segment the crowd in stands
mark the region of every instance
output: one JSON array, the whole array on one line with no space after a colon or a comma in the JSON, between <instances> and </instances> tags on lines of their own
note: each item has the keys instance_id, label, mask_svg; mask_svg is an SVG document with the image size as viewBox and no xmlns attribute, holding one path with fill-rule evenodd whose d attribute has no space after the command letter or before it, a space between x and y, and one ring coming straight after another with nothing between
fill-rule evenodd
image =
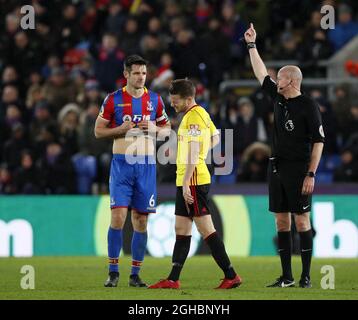
<instances>
[{"instance_id":1,"label":"crowd in stands","mask_svg":"<svg viewBox=\"0 0 358 320\"><path fill-rule=\"evenodd\" d=\"M20 8L30 1L10 0L0 2L0 194L61 194L106 192L111 154L111 141L94 139L93 129L103 99L108 93L124 86L123 59L130 54L141 54L148 62L147 87L161 94L174 129L180 121L168 101L168 87L174 78L190 77L197 85L197 102L207 109L218 129L233 129L234 145L234 171L229 177L214 177L215 182L263 182L266 178L267 159L270 153L269 140L273 120L272 103L259 87L246 92L234 91L220 95L219 86L223 80L253 78L246 47L242 37L250 22L254 22L258 34L257 45L264 60L297 60L303 71L304 77L325 77L325 71L316 62L330 58L358 34L358 1L259 0L224 1L216 0L141 0L90 0L54 1L34 0L30 2L35 11L35 29L22 30ZM328 173L327 181L358 182L358 100L352 87L341 84L334 89L334 99L329 101L326 90L311 88L307 93L315 98L321 110L325 127L326 141L322 166L323 173ZM322 15L319 10L323 4L330 4L336 8L336 28L325 30L320 27ZM158 182L172 182L175 175L175 166L158 166ZM270 76L275 79L277 70L269 69Z\"/></svg>"}]
</instances>

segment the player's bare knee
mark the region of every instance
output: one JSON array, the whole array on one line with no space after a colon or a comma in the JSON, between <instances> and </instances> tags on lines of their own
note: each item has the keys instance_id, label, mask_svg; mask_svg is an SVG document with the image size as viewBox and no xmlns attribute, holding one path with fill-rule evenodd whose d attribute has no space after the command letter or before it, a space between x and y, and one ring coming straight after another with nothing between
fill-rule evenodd
<instances>
[{"instance_id":1,"label":"player's bare knee","mask_svg":"<svg viewBox=\"0 0 358 320\"><path fill-rule=\"evenodd\" d=\"M206 238L213 233L216 232L215 228L213 226L209 225L210 226L201 225L197 225L197 227L198 231L203 238L204 239Z\"/></svg>"},{"instance_id":2,"label":"player's bare knee","mask_svg":"<svg viewBox=\"0 0 358 320\"><path fill-rule=\"evenodd\" d=\"M111 227L115 229L122 229L124 225L126 217L126 214L127 213L116 210L112 210L111 215Z\"/></svg>"},{"instance_id":3,"label":"player's bare knee","mask_svg":"<svg viewBox=\"0 0 358 320\"><path fill-rule=\"evenodd\" d=\"M112 216L111 223L111 227L114 229L123 229L124 223L124 219L122 217L118 216Z\"/></svg>"},{"instance_id":4,"label":"player's bare knee","mask_svg":"<svg viewBox=\"0 0 358 320\"><path fill-rule=\"evenodd\" d=\"M298 232L304 232L310 230L311 228L310 220L308 219L297 219L297 216L295 222L296 228Z\"/></svg>"},{"instance_id":5,"label":"player's bare knee","mask_svg":"<svg viewBox=\"0 0 358 320\"><path fill-rule=\"evenodd\" d=\"M138 214L132 214L132 219L133 229L136 231L141 232L145 232L147 229L147 217L146 215L142 215L137 213Z\"/></svg>"},{"instance_id":6,"label":"player's bare knee","mask_svg":"<svg viewBox=\"0 0 358 320\"><path fill-rule=\"evenodd\" d=\"M189 225L176 225L175 227L175 231L176 235L187 235L185 236L191 235L191 224Z\"/></svg>"},{"instance_id":7,"label":"player's bare knee","mask_svg":"<svg viewBox=\"0 0 358 320\"><path fill-rule=\"evenodd\" d=\"M291 223L289 219L276 219L276 228L278 232L283 232L290 231L291 227Z\"/></svg>"}]
</instances>

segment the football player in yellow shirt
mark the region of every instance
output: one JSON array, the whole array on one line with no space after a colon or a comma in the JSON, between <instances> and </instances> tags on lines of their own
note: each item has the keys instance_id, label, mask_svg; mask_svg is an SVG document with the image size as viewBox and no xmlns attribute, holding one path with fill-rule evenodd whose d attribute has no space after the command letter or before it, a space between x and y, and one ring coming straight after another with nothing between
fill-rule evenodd
<instances>
[{"instance_id":1,"label":"football player in yellow shirt","mask_svg":"<svg viewBox=\"0 0 358 320\"><path fill-rule=\"evenodd\" d=\"M219 133L204 108L195 103L195 86L189 79L178 79L173 81L169 89L171 104L178 114L183 111L184 115L178 130L177 169L177 177L176 182L177 188L175 212L176 218L175 224L176 238L172 259L172 269L168 278L150 286L150 289L172 288L176 290L180 288L179 276L189 252L191 239L192 223L196 224L197 229L208 245L217 264L223 270L225 277L217 289L229 289L237 287L243 282L232 266L223 242L216 232L211 216L211 206L208 195L211 179L205 160L209 150L219 143Z\"/></svg>"}]
</instances>

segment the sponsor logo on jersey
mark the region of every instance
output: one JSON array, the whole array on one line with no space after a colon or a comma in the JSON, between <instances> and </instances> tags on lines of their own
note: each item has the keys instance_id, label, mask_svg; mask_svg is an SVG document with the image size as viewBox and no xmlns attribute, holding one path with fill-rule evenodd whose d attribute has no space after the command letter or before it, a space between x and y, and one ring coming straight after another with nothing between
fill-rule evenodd
<instances>
[{"instance_id":1,"label":"sponsor logo on jersey","mask_svg":"<svg viewBox=\"0 0 358 320\"><path fill-rule=\"evenodd\" d=\"M189 128L188 134L191 136L199 136L201 134L201 130L199 129L199 125L195 124L191 124L190 123Z\"/></svg>"},{"instance_id":2,"label":"sponsor logo on jersey","mask_svg":"<svg viewBox=\"0 0 358 320\"><path fill-rule=\"evenodd\" d=\"M153 105L152 101L147 101L147 111L153 111Z\"/></svg>"},{"instance_id":3,"label":"sponsor logo on jersey","mask_svg":"<svg viewBox=\"0 0 358 320\"><path fill-rule=\"evenodd\" d=\"M129 115L124 115L122 119L124 121L122 122L128 121L132 121L132 117Z\"/></svg>"}]
</instances>

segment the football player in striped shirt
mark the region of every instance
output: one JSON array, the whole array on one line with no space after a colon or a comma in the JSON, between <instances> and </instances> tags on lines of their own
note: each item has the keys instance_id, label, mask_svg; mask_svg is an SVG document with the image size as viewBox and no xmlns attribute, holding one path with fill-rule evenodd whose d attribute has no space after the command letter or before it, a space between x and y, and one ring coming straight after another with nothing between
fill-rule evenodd
<instances>
[{"instance_id":1,"label":"football player in striped shirt","mask_svg":"<svg viewBox=\"0 0 358 320\"><path fill-rule=\"evenodd\" d=\"M156 134L170 132L170 122L165 112L165 108L162 98L156 93L146 88L145 84L147 72L146 61L138 55L131 55L126 58L124 64L124 75L127 80L127 85L121 89L107 95L103 103L95 125L95 134L97 138L108 138L113 139L113 156L111 164L109 184L110 194L111 222L108 232L108 239L109 276L104 285L108 287L116 287L119 279L119 257L123 242L123 235L122 231L126 218L129 205L131 208L131 217L133 228L133 234L131 246L132 258L132 265L129 285L135 287L148 287L138 275L145 255L147 240L147 226L148 214L156 212L156 169L155 146Z\"/></svg>"}]
</instances>

